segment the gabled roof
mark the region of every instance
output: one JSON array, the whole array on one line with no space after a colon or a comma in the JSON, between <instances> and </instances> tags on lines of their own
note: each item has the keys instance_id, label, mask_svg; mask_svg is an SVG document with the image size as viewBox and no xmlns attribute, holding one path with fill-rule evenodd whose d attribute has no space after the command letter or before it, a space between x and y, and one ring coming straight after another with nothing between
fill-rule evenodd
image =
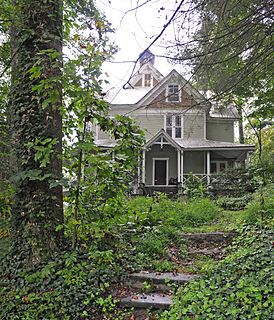
<instances>
[{"instance_id":1,"label":"gabled roof","mask_svg":"<svg viewBox=\"0 0 274 320\"><path fill-rule=\"evenodd\" d=\"M178 144L177 143L173 138L168 135L164 129L162 129L156 133L151 139L147 141L144 147L145 149L148 148L156 142L162 137L163 138L171 145L175 148L177 149L181 149L180 145Z\"/></svg>"},{"instance_id":2,"label":"gabled roof","mask_svg":"<svg viewBox=\"0 0 274 320\"><path fill-rule=\"evenodd\" d=\"M239 150L252 151L255 149L255 145L251 145L229 142L218 141L203 139L187 139L177 138L173 139L172 137L168 135L164 129L159 130L151 139L147 141L144 147L146 149L157 142L161 137L164 138L167 143L171 145L175 148L179 150L190 150L194 151L211 150Z\"/></svg>"},{"instance_id":3,"label":"gabled roof","mask_svg":"<svg viewBox=\"0 0 274 320\"><path fill-rule=\"evenodd\" d=\"M206 100L203 95L202 95L184 78L174 69L165 77L154 87L142 98L138 101L138 105L145 105L151 103L166 87L169 84L175 83L179 85L179 90L184 90L191 96L192 96L195 101L200 104L203 103L210 105Z\"/></svg>"},{"instance_id":4,"label":"gabled roof","mask_svg":"<svg viewBox=\"0 0 274 320\"><path fill-rule=\"evenodd\" d=\"M154 67L152 63L149 62L140 67L140 68L131 78L128 83L128 84L125 85L125 89L134 89L135 86L137 82L141 79L142 79L142 75L145 74L150 73L157 81L161 81L161 80L163 77L163 75Z\"/></svg>"}]
</instances>

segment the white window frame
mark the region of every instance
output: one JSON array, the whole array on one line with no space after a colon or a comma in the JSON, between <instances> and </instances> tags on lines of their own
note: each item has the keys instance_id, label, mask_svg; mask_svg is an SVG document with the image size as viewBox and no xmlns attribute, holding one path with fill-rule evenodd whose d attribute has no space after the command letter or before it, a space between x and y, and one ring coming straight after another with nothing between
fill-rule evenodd
<instances>
[{"instance_id":1,"label":"white window frame","mask_svg":"<svg viewBox=\"0 0 274 320\"><path fill-rule=\"evenodd\" d=\"M179 85L176 83L171 83L167 85L166 90L166 102L173 103L181 102L181 96L180 91L181 93ZM178 100L169 100L173 94L169 92L169 87L171 87L172 85L173 87L176 86L178 87Z\"/></svg>"},{"instance_id":2,"label":"white window frame","mask_svg":"<svg viewBox=\"0 0 274 320\"><path fill-rule=\"evenodd\" d=\"M220 171L220 164L223 163L225 164L225 170L227 170L228 166L228 162L226 161L219 160L215 161L210 161L210 164L215 163L216 165L216 173L209 172L212 174L218 174L224 171Z\"/></svg>"},{"instance_id":3,"label":"white window frame","mask_svg":"<svg viewBox=\"0 0 274 320\"><path fill-rule=\"evenodd\" d=\"M152 169L152 186L166 186L168 185L169 169L169 158L152 158L153 161L152 166L153 164ZM155 161L157 161L158 160L166 160L166 184L164 185L156 185L155 182Z\"/></svg>"},{"instance_id":4,"label":"white window frame","mask_svg":"<svg viewBox=\"0 0 274 320\"><path fill-rule=\"evenodd\" d=\"M171 137L174 139L175 138L183 138L183 115L179 113L170 114L166 113L164 119L164 129L167 133L167 117L169 116L173 117L171 118L172 126L171 124L172 133ZM179 116L180 116L181 122L181 126L176 126L176 117ZM176 128L181 128L181 137L176 137Z\"/></svg>"},{"instance_id":5,"label":"white window frame","mask_svg":"<svg viewBox=\"0 0 274 320\"><path fill-rule=\"evenodd\" d=\"M142 77L142 87L146 88L153 87L153 77L151 73L144 73ZM148 86L144 85L146 84L146 78L145 80L146 75L149 75L150 77L150 85Z\"/></svg>"}]
</instances>

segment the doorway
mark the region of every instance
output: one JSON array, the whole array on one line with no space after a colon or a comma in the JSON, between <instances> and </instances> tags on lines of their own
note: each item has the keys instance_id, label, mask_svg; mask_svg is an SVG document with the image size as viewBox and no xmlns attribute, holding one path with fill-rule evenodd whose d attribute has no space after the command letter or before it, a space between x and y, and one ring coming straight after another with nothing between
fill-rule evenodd
<instances>
[{"instance_id":1,"label":"doorway","mask_svg":"<svg viewBox=\"0 0 274 320\"><path fill-rule=\"evenodd\" d=\"M168 174L167 176L168 170L168 159L153 159L154 168L153 173L154 173L153 182L154 185L167 185L168 183Z\"/></svg>"}]
</instances>

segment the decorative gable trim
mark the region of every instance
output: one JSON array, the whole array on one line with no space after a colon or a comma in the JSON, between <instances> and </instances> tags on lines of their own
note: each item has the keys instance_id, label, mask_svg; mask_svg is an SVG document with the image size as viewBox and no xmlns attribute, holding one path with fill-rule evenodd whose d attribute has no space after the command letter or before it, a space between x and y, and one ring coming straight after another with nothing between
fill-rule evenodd
<instances>
[{"instance_id":1,"label":"decorative gable trim","mask_svg":"<svg viewBox=\"0 0 274 320\"><path fill-rule=\"evenodd\" d=\"M204 97L193 87L189 84L189 82L180 75L177 71L173 69L169 74L165 77L151 90L142 98L138 101L137 105L144 105L144 106L148 105L156 99L158 95L162 92L166 92L166 89L169 84L178 84L180 92L183 90L188 94L193 97L194 100L199 104L205 105L209 107L210 103L206 101Z\"/></svg>"},{"instance_id":2,"label":"decorative gable trim","mask_svg":"<svg viewBox=\"0 0 274 320\"><path fill-rule=\"evenodd\" d=\"M157 142L158 139L163 138L167 141L169 145L171 145L178 150L181 150L181 148L179 144L177 144L177 142L166 133L164 129L162 129L144 145L145 150L146 149L150 147Z\"/></svg>"},{"instance_id":3,"label":"decorative gable trim","mask_svg":"<svg viewBox=\"0 0 274 320\"><path fill-rule=\"evenodd\" d=\"M151 74L151 78L153 81L153 77L156 81L156 82L160 82L163 78L163 75L150 63L146 63L133 75L127 85L125 85L125 89L128 89L133 88L137 85L141 84L142 86L144 79L144 75L147 74ZM152 81L152 85L153 87L153 83Z\"/></svg>"}]
</instances>

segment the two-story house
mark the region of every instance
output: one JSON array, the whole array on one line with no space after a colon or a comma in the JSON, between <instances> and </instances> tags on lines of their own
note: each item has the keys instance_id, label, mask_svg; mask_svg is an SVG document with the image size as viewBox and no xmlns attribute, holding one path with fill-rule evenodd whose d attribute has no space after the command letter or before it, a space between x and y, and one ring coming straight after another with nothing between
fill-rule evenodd
<instances>
[{"instance_id":1,"label":"two-story house","mask_svg":"<svg viewBox=\"0 0 274 320\"><path fill-rule=\"evenodd\" d=\"M138 170L138 182L147 188L158 190L171 190L176 185L183 186L188 176L195 174L209 183L211 176L238 165L247 159L248 153L254 150L254 146L234 142L234 124L238 119L238 115L231 107L222 112L213 111L212 104L175 70L171 71L167 76L163 76L154 66L154 56L150 51L146 51L140 55L140 67L127 84L112 98L110 114L123 114L131 116L145 132L146 142L143 149ZM107 149L116 143L104 132L97 128L95 138L96 144Z\"/></svg>"}]
</instances>

